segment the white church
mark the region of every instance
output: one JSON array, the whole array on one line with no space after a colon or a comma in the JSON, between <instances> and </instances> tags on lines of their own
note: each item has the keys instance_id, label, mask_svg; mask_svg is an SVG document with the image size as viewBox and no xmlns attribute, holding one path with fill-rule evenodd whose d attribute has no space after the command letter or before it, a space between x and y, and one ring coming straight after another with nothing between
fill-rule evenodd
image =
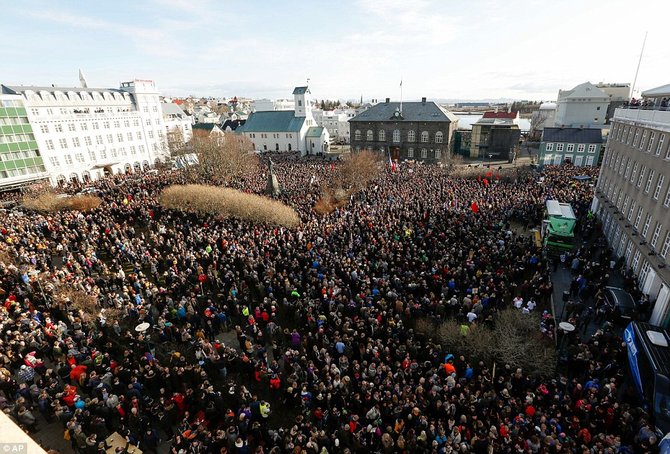
<instances>
[{"instance_id":1,"label":"white church","mask_svg":"<svg viewBox=\"0 0 670 454\"><path fill-rule=\"evenodd\" d=\"M256 151L300 152L301 156L322 154L328 151L330 137L327 129L317 125L312 114L309 86L295 87L293 93L295 104L295 110L277 111L261 111L252 113L244 125L236 129L235 133L241 133L253 143Z\"/></svg>"}]
</instances>

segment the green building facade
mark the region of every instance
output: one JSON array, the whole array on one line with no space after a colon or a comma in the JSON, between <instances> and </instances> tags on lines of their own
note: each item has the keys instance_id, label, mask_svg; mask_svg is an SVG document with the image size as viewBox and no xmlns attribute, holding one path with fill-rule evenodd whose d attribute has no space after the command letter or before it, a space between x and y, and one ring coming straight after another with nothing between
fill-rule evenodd
<instances>
[{"instance_id":1,"label":"green building facade","mask_svg":"<svg viewBox=\"0 0 670 454\"><path fill-rule=\"evenodd\" d=\"M28 118L27 113L20 96L0 95L0 187L7 189L30 182L49 178L30 124Z\"/></svg>"}]
</instances>

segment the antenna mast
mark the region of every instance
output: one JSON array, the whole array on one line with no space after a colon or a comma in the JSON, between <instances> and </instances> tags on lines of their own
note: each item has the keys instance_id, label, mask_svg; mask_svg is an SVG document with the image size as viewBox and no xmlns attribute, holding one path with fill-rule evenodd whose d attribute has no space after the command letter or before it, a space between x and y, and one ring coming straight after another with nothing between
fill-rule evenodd
<instances>
[{"instance_id":1,"label":"antenna mast","mask_svg":"<svg viewBox=\"0 0 670 454\"><path fill-rule=\"evenodd\" d=\"M641 51L636 71L633 84L631 88L630 94L629 98L632 98L636 84L641 63L648 33L649 32L645 32L645 36L643 42Z\"/></svg>"}]
</instances>

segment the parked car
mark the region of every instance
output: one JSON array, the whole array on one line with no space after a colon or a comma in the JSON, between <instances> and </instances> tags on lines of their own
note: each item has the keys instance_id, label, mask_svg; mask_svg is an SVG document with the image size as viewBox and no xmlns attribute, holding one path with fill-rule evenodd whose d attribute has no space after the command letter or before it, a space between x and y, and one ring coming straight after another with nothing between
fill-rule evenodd
<instances>
[{"instance_id":1,"label":"parked car","mask_svg":"<svg viewBox=\"0 0 670 454\"><path fill-rule=\"evenodd\" d=\"M636 305L634 300L630 294L623 289L618 287L612 287L608 286L605 290L605 294L604 294L606 301L614 310L618 314L618 318L627 323L628 322L636 318Z\"/></svg>"}]
</instances>

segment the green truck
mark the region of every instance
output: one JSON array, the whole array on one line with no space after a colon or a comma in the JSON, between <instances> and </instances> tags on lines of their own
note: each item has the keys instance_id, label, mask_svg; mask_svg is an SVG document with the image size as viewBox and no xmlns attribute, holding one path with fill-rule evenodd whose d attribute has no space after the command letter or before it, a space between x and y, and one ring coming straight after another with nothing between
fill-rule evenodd
<instances>
[{"instance_id":1,"label":"green truck","mask_svg":"<svg viewBox=\"0 0 670 454\"><path fill-rule=\"evenodd\" d=\"M545 218L543 222L541 231L543 243L548 252L556 252L569 251L573 249L575 245L574 231L576 223L576 218L573 210L570 204L566 203L561 203L556 200L546 200Z\"/></svg>"}]
</instances>

